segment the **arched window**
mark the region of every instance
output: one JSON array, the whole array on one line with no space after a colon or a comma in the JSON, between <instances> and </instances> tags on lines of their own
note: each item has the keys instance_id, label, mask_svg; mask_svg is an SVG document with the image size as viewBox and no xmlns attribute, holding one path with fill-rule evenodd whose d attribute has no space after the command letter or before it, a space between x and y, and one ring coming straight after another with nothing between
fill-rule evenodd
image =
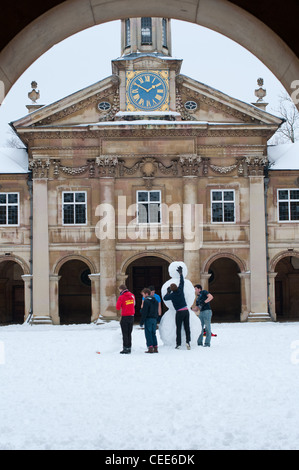
<instances>
[{"instance_id":1,"label":"arched window","mask_svg":"<svg viewBox=\"0 0 299 470\"><path fill-rule=\"evenodd\" d=\"M166 48L168 47L167 42L167 19L163 18L162 21L162 46Z\"/></svg>"},{"instance_id":2,"label":"arched window","mask_svg":"<svg viewBox=\"0 0 299 470\"><path fill-rule=\"evenodd\" d=\"M152 21L151 17L145 17L141 18L141 44L144 45L151 45L152 43Z\"/></svg>"},{"instance_id":3,"label":"arched window","mask_svg":"<svg viewBox=\"0 0 299 470\"><path fill-rule=\"evenodd\" d=\"M130 23L130 19L126 19L125 22L125 47L129 47L131 44L131 38Z\"/></svg>"}]
</instances>

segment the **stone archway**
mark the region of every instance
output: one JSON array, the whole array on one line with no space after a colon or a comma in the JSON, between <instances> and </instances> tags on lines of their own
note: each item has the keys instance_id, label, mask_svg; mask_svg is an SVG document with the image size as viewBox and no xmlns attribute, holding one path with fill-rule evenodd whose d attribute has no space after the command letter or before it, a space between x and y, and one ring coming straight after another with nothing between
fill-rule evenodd
<instances>
[{"instance_id":1,"label":"stone archway","mask_svg":"<svg viewBox=\"0 0 299 470\"><path fill-rule=\"evenodd\" d=\"M136 300L135 316L138 320L140 316L140 309L142 297L140 292L144 288L154 284L157 295L161 296L161 287L169 278L168 268L171 261L162 257L157 254L148 256L144 254L133 258L130 263L126 263L126 278L127 276L126 284L129 290L134 293ZM164 303L162 301L162 311L164 314L165 308Z\"/></svg>"},{"instance_id":2,"label":"stone archway","mask_svg":"<svg viewBox=\"0 0 299 470\"><path fill-rule=\"evenodd\" d=\"M91 309L91 282L89 276L91 273L89 266L80 259L72 259L65 262L60 268L58 273L59 277L59 312L60 324L75 324L90 323L92 314Z\"/></svg>"},{"instance_id":3,"label":"stone archway","mask_svg":"<svg viewBox=\"0 0 299 470\"><path fill-rule=\"evenodd\" d=\"M288 251L280 254L273 261L274 272L276 272L275 283L275 303L276 321L299 321L299 292L298 288L299 284L299 253L297 252Z\"/></svg>"},{"instance_id":4,"label":"stone archway","mask_svg":"<svg viewBox=\"0 0 299 470\"><path fill-rule=\"evenodd\" d=\"M22 277L24 275L24 271L21 265L14 260L11 259L0 262L0 325L15 324L20 324L24 323L25 313L24 284Z\"/></svg>"},{"instance_id":5,"label":"stone archway","mask_svg":"<svg viewBox=\"0 0 299 470\"><path fill-rule=\"evenodd\" d=\"M213 322L237 322L241 320L242 308L242 298L241 279L240 277L241 271L244 272L244 264L236 256L224 254L218 254L210 259L206 264L206 273L208 273L208 286L204 286L214 297L211 307L213 312Z\"/></svg>"},{"instance_id":6,"label":"stone archway","mask_svg":"<svg viewBox=\"0 0 299 470\"><path fill-rule=\"evenodd\" d=\"M187 0L162 2L158 0L107 0L103 2L93 2L89 0L69 0L60 3L55 7L44 11L14 37L0 53L0 80L4 85L4 93L7 94L11 87L25 70L38 58L55 44L72 35L89 27L109 21L128 17L149 16L167 17L186 21L201 25L218 32L237 42L251 52L265 64L281 82L290 94L294 91L292 86L299 76L299 59L286 43L270 28L265 23L232 2L224 0L199 0L191 2Z\"/></svg>"}]
</instances>

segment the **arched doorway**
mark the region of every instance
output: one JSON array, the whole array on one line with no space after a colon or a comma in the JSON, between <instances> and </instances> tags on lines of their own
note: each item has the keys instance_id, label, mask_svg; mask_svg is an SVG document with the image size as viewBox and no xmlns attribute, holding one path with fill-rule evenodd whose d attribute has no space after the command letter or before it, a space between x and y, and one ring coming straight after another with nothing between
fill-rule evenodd
<instances>
[{"instance_id":1,"label":"arched doorway","mask_svg":"<svg viewBox=\"0 0 299 470\"><path fill-rule=\"evenodd\" d=\"M20 265L14 261L11 260L0 263L0 325L17 324L22 324L24 321L25 306L24 297L24 282L21 277L24 273Z\"/></svg>"},{"instance_id":2,"label":"arched doorway","mask_svg":"<svg viewBox=\"0 0 299 470\"><path fill-rule=\"evenodd\" d=\"M213 322L236 322L240 321L241 309L241 292L240 279L238 275L240 271L238 264L233 260L226 257L216 259L210 266L209 271L211 275L209 279L209 290L214 297L211 305L213 313Z\"/></svg>"},{"instance_id":3,"label":"arched doorway","mask_svg":"<svg viewBox=\"0 0 299 470\"><path fill-rule=\"evenodd\" d=\"M299 321L299 288L298 290L299 282L299 257L291 256L286 256L279 261L276 265L275 270L277 273L275 280L275 304L277 319L277 321Z\"/></svg>"},{"instance_id":4,"label":"arched doorway","mask_svg":"<svg viewBox=\"0 0 299 470\"><path fill-rule=\"evenodd\" d=\"M142 298L140 291L145 287L155 286L156 293L161 297L161 289L163 284L170 278L168 272L169 262L166 260L156 256L144 256L133 261L127 268L126 273L128 275L126 283L130 291L133 292L136 298L135 317L138 321L140 317L140 310ZM164 304L162 300L162 314L165 310Z\"/></svg>"},{"instance_id":5,"label":"arched doorway","mask_svg":"<svg viewBox=\"0 0 299 470\"><path fill-rule=\"evenodd\" d=\"M89 268L82 260L69 260L63 264L59 271L59 276L61 276L59 283L59 308L60 324L75 324L90 323L91 319L91 282L88 276L91 273Z\"/></svg>"}]
</instances>

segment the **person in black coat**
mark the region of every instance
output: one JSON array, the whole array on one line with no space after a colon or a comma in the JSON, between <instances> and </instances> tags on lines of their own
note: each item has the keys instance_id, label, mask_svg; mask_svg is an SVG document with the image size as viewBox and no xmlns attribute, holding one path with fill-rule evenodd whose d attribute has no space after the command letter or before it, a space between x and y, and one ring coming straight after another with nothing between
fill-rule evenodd
<instances>
[{"instance_id":1,"label":"person in black coat","mask_svg":"<svg viewBox=\"0 0 299 470\"><path fill-rule=\"evenodd\" d=\"M144 324L146 342L148 349L145 353L158 353L158 346L156 333L158 316L158 312L159 304L156 298L152 295L150 290L148 288L144 288L141 293L143 295L144 299L142 307L140 311L141 315L141 319L140 324L141 328Z\"/></svg>"},{"instance_id":2,"label":"person in black coat","mask_svg":"<svg viewBox=\"0 0 299 470\"><path fill-rule=\"evenodd\" d=\"M182 272L184 271L180 265L177 269L177 271L180 275L180 281L179 286L173 283L167 289L167 294L163 298L164 301L171 300L176 311L176 349L181 349L181 331L182 325L183 323L186 335L186 341L187 349L190 349L191 334L190 331L190 316L188 307L185 299L184 290L184 278Z\"/></svg>"}]
</instances>

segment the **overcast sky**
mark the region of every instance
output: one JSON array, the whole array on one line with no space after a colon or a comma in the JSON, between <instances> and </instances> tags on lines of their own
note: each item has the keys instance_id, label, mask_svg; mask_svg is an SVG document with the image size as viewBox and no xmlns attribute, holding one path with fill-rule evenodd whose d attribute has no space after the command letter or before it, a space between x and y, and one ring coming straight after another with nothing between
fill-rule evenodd
<instances>
[{"instance_id":1,"label":"overcast sky","mask_svg":"<svg viewBox=\"0 0 299 470\"><path fill-rule=\"evenodd\" d=\"M54 46L26 70L9 92L0 109L0 146L5 146L8 136L8 123L27 114L26 104L31 104L27 94L31 89L31 83L34 79L38 84L41 96L38 103L45 105L53 102L111 75L111 60L120 56L120 21L114 21L106 24L93 27L79 33ZM215 32L200 26L172 19L172 56L183 60L181 73L215 88L233 97L248 103L256 102L254 92L259 77L264 78L264 86L268 92L265 101L269 103L267 111L277 115L279 96L286 91L276 78L258 59L245 49L229 39Z\"/></svg>"}]
</instances>

